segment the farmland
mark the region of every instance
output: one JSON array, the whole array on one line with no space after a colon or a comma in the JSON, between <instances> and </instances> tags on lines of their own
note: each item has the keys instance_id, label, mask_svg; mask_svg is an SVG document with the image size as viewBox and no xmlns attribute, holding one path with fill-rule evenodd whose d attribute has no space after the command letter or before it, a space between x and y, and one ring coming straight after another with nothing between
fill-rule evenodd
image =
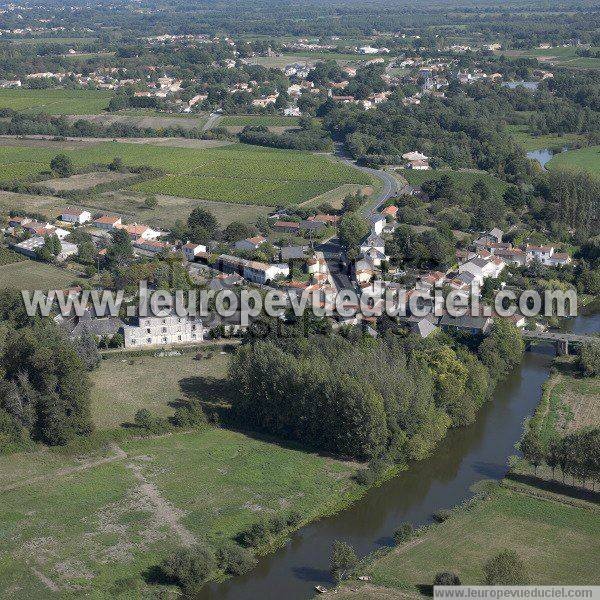
<instances>
[{"instance_id":1,"label":"farmland","mask_svg":"<svg viewBox=\"0 0 600 600\"><path fill-rule=\"evenodd\" d=\"M505 548L515 549L525 564L532 584L556 585L560 584L597 585L599 580L594 558L600 551L600 512L594 505L583 503L575 506L562 502L560 498L548 493L540 497L530 494L532 488L508 484L492 492L490 497L477 503L468 510L460 510L446 521L424 532L414 541L393 550L383 558L375 561L367 570L373 581L373 586L381 586L394 597L394 590L412 594L426 593L436 574L443 571L452 571L458 575L463 585L480 585L483 580L483 563ZM383 598L388 597L377 589L355 596L349 592L341 598Z\"/></svg>"},{"instance_id":2,"label":"farmland","mask_svg":"<svg viewBox=\"0 0 600 600\"><path fill-rule=\"evenodd\" d=\"M217 125L226 127L231 126L248 126L246 125L259 126L294 127L299 124L299 118L295 117L289 117L278 115L233 115L229 116L224 116Z\"/></svg>"},{"instance_id":3,"label":"farmland","mask_svg":"<svg viewBox=\"0 0 600 600\"><path fill-rule=\"evenodd\" d=\"M64 151L79 169L94 164L107 164L117 156L121 157L126 165L136 166L144 165L163 170L167 176L137 184L133 189L144 192L212 201L262 205L293 204L302 202L347 183L370 184L370 178L354 169L313 154L236 144L199 150L190 148L162 147L150 144L133 144L113 142L105 142L76 150L68 149ZM0 147L0 182L38 174L48 170L50 161L57 153L56 148Z\"/></svg>"},{"instance_id":4,"label":"farmland","mask_svg":"<svg viewBox=\"0 0 600 600\"><path fill-rule=\"evenodd\" d=\"M49 264L38 262L31 260L25 260L11 264L0 266L0 288L13 288L21 290L32 290L65 289L77 278L74 274Z\"/></svg>"},{"instance_id":5,"label":"farmland","mask_svg":"<svg viewBox=\"0 0 600 600\"><path fill-rule=\"evenodd\" d=\"M84 114L97 114L107 109L112 93L94 90L37 89L1 89L0 94L0 108L8 108L18 111L43 112L55 115Z\"/></svg>"},{"instance_id":6,"label":"farmland","mask_svg":"<svg viewBox=\"0 0 600 600\"><path fill-rule=\"evenodd\" d=\"M347 497L356 494L357 486L348 479L354 470L344 463L273 444L238 433L216 428L152 438L125 441L103 453L74 459L50 451L0 457L0 521L4 524L0 534L0 589L11 590L11 599L47 598L54 589L56 597L73 597L73 592L96 598L119 597L137 598L160 594L164 587L145 583L142 575L182 544L200 540L215 542L230 537L265 514L296 510L307 520L332 510Z\"/></svg>"},{"instance_id":7,"label":"farmland","mask_svg":"<svg viewBox=\"0 0 600 600\"><path fill-rule=\"evenodd\" d=\"M527 50L508 51L504 53L510 56L534 58L543 63L570 68L587 69L596 69L600 67L600 59L591 57L583 57L576 55L577 48L572 45L567 47L555 47L547 49L535 48ZM600 48L596 47L591 47L592 53L597 52Z\"/></svg>"},{"instance_id":8,"label":"farmland","mask_svg":"<svg viewBox=\"0 0 600 600\"><path fill-rule=\"evenodd\" d=\"M592 146L581 149L569 151L555 155L547 164L546 168L550 170L558 168L571 169L576 170L585 171L596 177L600 177L600 146Z\"/></svg>"}]
</instances>

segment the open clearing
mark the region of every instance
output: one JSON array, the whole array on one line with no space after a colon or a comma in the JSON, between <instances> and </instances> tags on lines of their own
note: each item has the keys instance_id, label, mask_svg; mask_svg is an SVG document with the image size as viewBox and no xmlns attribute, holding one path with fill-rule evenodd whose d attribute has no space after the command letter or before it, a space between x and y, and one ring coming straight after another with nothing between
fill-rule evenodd
<instances>
[{"instance_id":1,"label":"open clearing","mask_svg":"<svg viewBox=\"0 0 600 600\"><path fill-rule=\"evenodd\" d=\"M330 204L333 208L338 210L342 208L343 201L347 196L361 192L368 196L372 195L374 190L372 186L367 186L355 184L345 184L301 204L302 208L313 208L325 203Z\"/></svg>"},{"instance_id":2,"label":"open clearing","mask_svg":"<svg viewBox=\"0 0 600 600\"><path fill-rule=\"evenodd\" d=\"M124 182L132 178L131 174L122 173L111 171L103 171L99 172L94 172L78 174L64 178L60 178L39 182L38 185L46 188L53 192L83 190L90 189L98 185L120 181Z\"/></svg>"},{"instance_id":3,"label":"open clearing","mask_svg":"<svg viewBox=\"0 0 600 600\"><path fill-rule=\"evenodd\" d=\"M553 134L537 136L530 135L527 125L510 125L508 128L516 143L526 151L531 151L540 150L548 148L553 149L561 149L566 146L583 141L585 137L577 134L571 134L557 135Z\"/></svg>"},{"instance_id":4,"label":"open clearing","mask_svg":"<svg viewBox=\"0 0 600 600\"><path fill-rule=\"evenodd\" d=\"M161 116L131 113L125 114L84 114L84 111L71 111L68 121L73 122L80 120L84 120L104 126L108 126L114 124L125 124L144 129L158 130L177 127L185 130L200 129L206 124L207 117L203 115L185 116Z\"/></svg>"},{"instance_id":5,"label":"open clearing","mask_svg":"<svg viewBox=\"0 0 600 600\"><path fill-rule=\"evenodd\" d=\"M286 129L298 126L299 122L299 117L289 117L278 115L226 115L219 121L218 126L245 126L249 125L256 126L271 126L282 127Z\"/></svg>"},{"instance_id":6,"label":"open clearing","mask_svg":"<svg viewBox=\"0 0 600 600\"><path fill-rule=\"evenodd\" d=\"M12 210L20 210L31 213L36 213L46 217L48 219L56 219L68 205L66 200L51 196L46 196L34 194L20 194L0 190L0 214L4 213L8 214Z\"/></svg>"},{"instance_id":7,"label":"open clearing","mask_svg":"<svg viewBox=\"0 0 600 600\"><path fill-rule=\"evenodd\" d=\"M453 571L459 576L462 584L477 585L483 582L483 563L505 548L514 549L524 561L532 584L559 585L599 585L600 579L595 560L600 552L600 511L595 505L585 504L574 506L557 501L551 493L542 498L529 495L530 488L523 488L524 492L502 487L492 492L491 498L480 502L468 510L462 510L443 523L435 526L411 543L393 550L385 557L374 562L366 571L372 576L374 585L394 588L414 594L427 589L439 571ZM381 598L365 594L364 598Z\"/></svg>"},{"instance_id":8,"label":"open clearing","mask_svg":"<svg viewBox=\"0 0 600 600\"><path fill-rule=\"evenodd\" d=\"M200 400L215 402L227 399L223 382L229 362L229 356L220 354L221 348L210 350L200 348L192 351L186 351L180 356L159 357L151 355L129 356L107 355L97 370L92 373L92 412L94 422L98 428L107 429L118 427L127 422L131 423L137 410L147 407L153 414L163 417L171 416L178 401L198 396L201 389ZM200 351L203 355L212 354L212 357L195 360L195 354Z\"/></svg>"},{"instance_id":9,"label":"open clearing","mask_svg":"<svg viewBox=\"0 0 600 600\"><path fill-rule=\"evenodd\" d=\"M425 181L438 179L444 175L448 175L455 183L460 191L464 193L470 192L474 183L480 180L485 181L489 186L491 191L496 197L500 197L508 186L506 183L490 174L482 171L468 171L434 170L418 171L406 169L397 172L413 186L417 186L421 184Z\"/></svg>"},{"instance_id":10,"label":"open clearing","mask_svg":"<svg viewBox=\"0 0 600 600\"><path fill-rule=\"evenodd\" d=\"M113 94L111 92L92 90L43 89L39 90L33 89L2 89L0 93L0 108L8 108L18 111L43 112L55 115L68 115L80 113L96 114L106 110L109 101Z\"/></svg>"},{"instance_id":11,"label":"open clearing","mask_svg":"<svg viewBox=\"0 0 600 600\"><path fill-rule=\"evenodd\" d=\"M368 185L371 179L359 171L323 156L288 150L279 150L238 144L202 149L171 147L161 147L151 144L104 142L85 148L64 150L78 168L88 167L95 164L107 164L117 157L121 157L125 165L132 166L144 165L163 170L166 176L140 183L132 188L142 192L202 200L271 206L300 203L347 183ZM57 153L55 148L37 148L13 146L0 146L0 182L21 179L47 171L51 160Z\"/></svg>"},{"instance_id":12,"label":"open clearing","mask_svg":"<svg viewBox=\"0 0 600 600\"><path fill-rule=\"evenodd\" d=\"M559 168L585 171L596 177L600 177L600 146L591 146L582 149L569 151L555 155L546 165L546 168L550 170Z\"/></svg>"},{"instance_id":13,"label":"open clearing","mask_svg":"<svg viewBox=\"0 0 600 600\"><path fill-rule=\"evenodd\" d=\"M65 289L70 286L76 278L76 274L49 264L39 262L27 259L13 264L0 266L0 288L13 288L21 290L32 290Z\"/></svg>"},{"instance_id":14,"label":"open clearing","mask_svg":"<svg viewBox=\"0 0 600 600\"><path fill-rule=\"evenodd\" d=\"M501 51L501 53L514 57L521 57L534 58L543 63L570 68L587 69L595 69L600 68L600 59L591 57L581 57L576 54L577 48L574 46L556 47L546 49L535 48L527 50ZM592 46L590 50L594 53L600 50L600 48Z\"/></svg>"},{"instance_id":15,"label":"open clearing","mask_svg":"<svg viewBox=\"0 0 600 600\"><path fill-rule=\"evenodd\" d=\"M344 463L286 448L223 429L208 429L153 438L126 441L98 456L74 459L52 452L20 454L0 458L0 559L0 589L11 590L11 598L19 600L55 596L49 592L58 589L57 597L148 597L153 593L160 593L161 586L145 584L140 576L176 548L200 538L215 542L232 536L263 514L297 509L307 519L332 509L349 494L356 493L357 486L348 479L353 470Z\"/></svg>"}]
</instances>

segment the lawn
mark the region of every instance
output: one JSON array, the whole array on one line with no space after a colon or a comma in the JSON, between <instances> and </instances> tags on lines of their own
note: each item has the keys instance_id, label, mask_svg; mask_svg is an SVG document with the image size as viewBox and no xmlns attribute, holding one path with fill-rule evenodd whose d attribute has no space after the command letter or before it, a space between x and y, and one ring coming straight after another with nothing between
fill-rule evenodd
<instances>
[{"instance_id":1,"label":"lawn","mask_svg":"<svg viewBox=\"0 0 600 600\"><path fill-rule=\"evenodd\" d=\"M107 142L75 150L66 146L64 153L71 157L75 165L80 168L95 164L107 164L117 156L121 157L126 165L135 166L145 165L163 170L167 175L135 185L133 189L147 193L154 193L202 200L271 206L299 203L348 183L369 185L370 178L357 170L323 156L288 150L279 150L238 144L202 149L113 142ZM35 175L49 168L50 161L58 152L56 148L36 147L21 147L12 145L0 147L0 182Z\"/></svg>"},{"instance_id":2,"label":"lawn","mask_svg":"<svg viewBox=\"0 0 600 600\"><path fill-rule=\"evenodd\" d=\"M186 352L180 356L162 357L143 355L132 357L123 357L117 354L106 356L98 369L92 373L92 413L95 424L99 429L115 428L127 422L132 422L136 411L142 408L148 408L153 414L163 417L167 417L173 414L174 406L178 401L199 395L202 400L218 400L218 390L224 393L222 381L225 376L230 358L216 350L211 358L195 360L196 351Z\"/></svg>"},{"instance_id":3,"label":"lawn","mask_svg":"<svg viewBox=\"0 0 600 600\"><path fill-rule=\"evenodd\" d=\"M555 155L546 165L546 168L550 170L559 168L585 171L596 177L600 177L600 146L592 146L581 149L569 151Z\"/></svg>"},{"instance_id":4,"label":"lawn","mask_svg":"<svg viewBox=\"0 0 600 600\"><path fill-rule=\"evenodd\" d=\"M491 497L468 510L460 511L442 524L434 526L414 542L394 550L383 558L374 562L366 571L372 576L374 585L414 592L422 591L422 586L431 585L437 572L454 571L465 585L477 585L483 582L483 563L505 548L514 549L525 563L532 584L560 585L599 585L600 576L596 567L597 557L600 552L600 511L593 505L574 506L554 500L549 494L546 499L506 488L501 488L491 493Z\"/></svg>"},{"instance_id":5,"label":"lawn","mask_svg":"<svg viewBox=\"0 0 600 600\"><path fill-rule=\"evenodd\" d=\"M349 478L353 470L344 463L275 445L234 432L218 428L122 442L120 447L99 455L73 459L49 451L0 457L0 523L0 590L16 600L47 597L135 598L157 596L161 586L145 584L141 576L179 546L204 539L215 541L230 537L263 514L299 510L306 520L331 510L358 488Z\"/></svg>"},{"instance_id":6,"label":"lawn","mask_svg":"<svg viewBox=\"0 0 600 600\"><path fill-rule=\"evenodd\" d=\"M0 288L15 288L21 290L34 290L65 289L69 287L76 278L75 274L52 265L31 260L25 260L8 265L0 266Z\"/></svg>"},{"instance_id":7,"label":"lawn","mask_svg":"<svg viewBox=\"0 0 600 600\"><path fill-rule=\"evenodd\" d=\"M0 93L0 108L9 108L19 111L43 112L55 115L84 114L96 114L106 110L109 101L112 96L111 92L91 90L44 89L40 90L34 89L2 89Z\"/></svg>"},{"instance_id":8,"label":"lawn","mask_svg":"<svg viewBox=\"0 0 600 600\"><path fill-rule=\"evenodd\" d=\"M425 181L434 179L438 179L444 175L450 176L457 186L459 190L466 193L470 191L474 183L479 180L484 180L489 186L492 192L495 196L500 197L508 185L504 182L490 174L485 172L461 171L439 170L416 171L414 170L406 169L398 172L412 185L417 187Z\"/></svg>"}]
</instances>

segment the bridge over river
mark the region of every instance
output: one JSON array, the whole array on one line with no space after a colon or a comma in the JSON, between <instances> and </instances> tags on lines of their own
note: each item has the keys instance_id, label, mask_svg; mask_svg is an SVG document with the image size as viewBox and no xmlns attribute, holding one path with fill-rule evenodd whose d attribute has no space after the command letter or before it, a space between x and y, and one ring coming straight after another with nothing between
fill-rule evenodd
<instances>
[{"instance_id":1,"label":"bridge over river","mask_svg":"<svg viewBox=\"0 0 600 600\"><path fill-rule=\"evenodd\" d=\"M569 344L575 344L579 345L592 340L596 337L588 334L584 335L571 333L551 332L530 331L522 330L522 338L528 345L538 342L544 342L554 344L559 355L565 355L569 354Z\"/></svg>"}]
</instances>

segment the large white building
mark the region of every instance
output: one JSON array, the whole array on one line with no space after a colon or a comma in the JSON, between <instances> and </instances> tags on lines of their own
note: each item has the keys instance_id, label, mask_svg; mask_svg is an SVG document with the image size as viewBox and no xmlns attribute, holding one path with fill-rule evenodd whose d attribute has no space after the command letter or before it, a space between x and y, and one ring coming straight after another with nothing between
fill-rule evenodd
<instances>
[{"instance_id":1,"label":"large white building","mask_svg":"<svg viewBox=\"0 0 600 600\"><path fill-rule=\"evenodd\" d=\"M125 325L123 329L124 333L124 342L125 348L137 348L151 346L157 346L198 343L202 341L204 336L204 329L201 319L189 317L180 317L174 314L163 317L139 317L136 325Z\"/></svg>"}]
</instances>

